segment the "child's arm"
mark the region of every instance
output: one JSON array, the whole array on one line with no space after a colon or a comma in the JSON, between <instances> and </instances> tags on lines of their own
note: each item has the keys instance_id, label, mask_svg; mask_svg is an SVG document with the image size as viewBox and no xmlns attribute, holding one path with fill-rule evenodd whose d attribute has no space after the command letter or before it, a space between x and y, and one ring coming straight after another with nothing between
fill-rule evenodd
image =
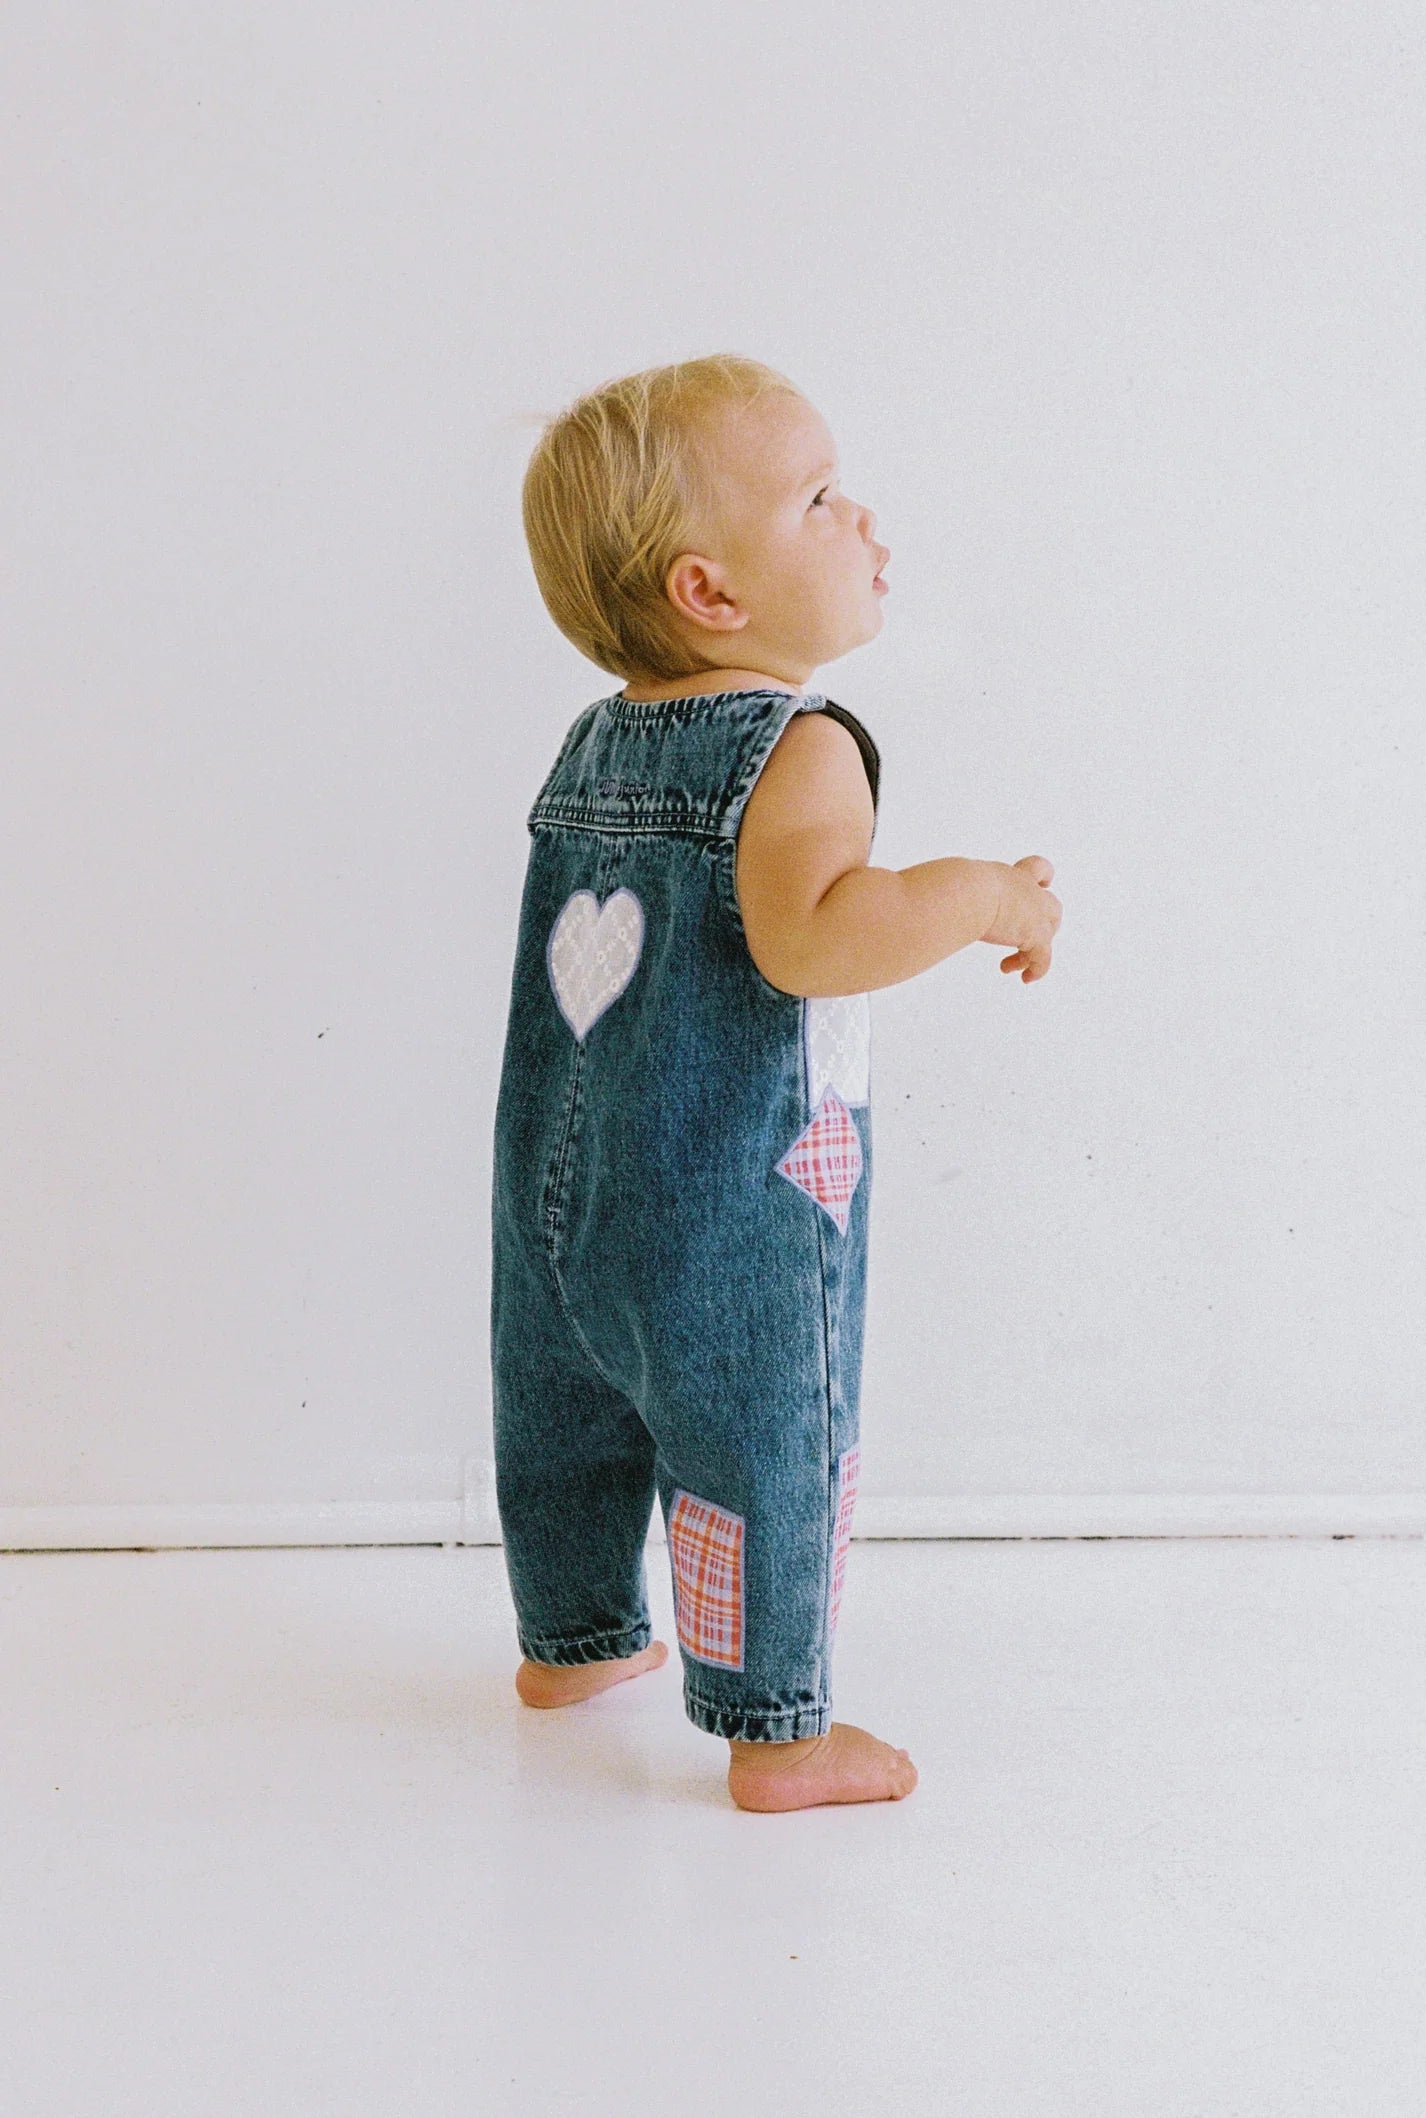
<instances>
[{"instance_id":1,"label":"child's arm","mask_svg":"<svg viewBox=\"0 0 1426 2118\"><path fill-rule=\"evenodd\" d=\"M871 991L909 979L974 941L985 938L1038 944L1049 967L1045 920L1058 924L1058 902L1030 876L1000 863L950 856L898 870L867 866L875 814L860 750L850 732L830 716L807 712L792 717L764 767L744 809L736 851L735 885L750 953L758 970L776 988L795 995L830 996Z\"/></svg>"}]
</instances>

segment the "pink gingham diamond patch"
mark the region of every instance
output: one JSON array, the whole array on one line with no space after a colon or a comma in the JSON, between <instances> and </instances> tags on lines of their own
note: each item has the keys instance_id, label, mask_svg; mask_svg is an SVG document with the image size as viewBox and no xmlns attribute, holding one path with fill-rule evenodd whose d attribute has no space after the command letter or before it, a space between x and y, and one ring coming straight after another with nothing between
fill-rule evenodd
<instances>
[{"instance_id":1,"label":"pink gingham diamond patch","mask_svg":"<svg viewBox=\"0 0 1426 2118\"><path fill-rule=\"evenodd\" d=\"M827 1088L812 1119L776 1166L778 1172L820 1204L844 1234L850 1217L850 1202L863 1170L863 1153L856 1123L846 1103L834 1089Z\"/></svg>"},{"instance_id":2,"label":"pink gingham diamond patch","mask_svg":"<svg viewBox=\"0 0 1426 2118\"><path fill-rule=\"evenodd\" d=\"M668 1520L668 1539L673 1577L677 1632L681 1645L696 1659L735 1669L743 1668L744 1626L743 1554L745 1519L679 1489Z\"/></svg>"},{"instance_id":3,"label":"pink gingham diamond patch","mask_svg":"<svg viewBox=\"0 0 1426 2118\"><path fill-rule=\"evenodd\" d=\"M859 1475L859 1447L854 1445L843 1453L839 1461L839 1497L835 1528L830 1630L835 1632L838 1620Z\"/></svg>"}]
</instances>

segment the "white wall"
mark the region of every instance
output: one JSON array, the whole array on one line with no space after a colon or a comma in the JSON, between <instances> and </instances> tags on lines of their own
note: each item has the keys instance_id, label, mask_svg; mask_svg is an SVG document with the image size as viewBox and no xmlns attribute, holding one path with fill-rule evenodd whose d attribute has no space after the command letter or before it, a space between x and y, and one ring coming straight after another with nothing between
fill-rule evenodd
<instances>
[{"instance_id":1,"label":"white wall","mask_svg":"<svg viewBox=\"0 0 1426 2118\"><path fill-rule=\"evenodd\" d=\"M534 415L627 368L729 348L783 367L821 406L893 558L882 636L816 680L868 721L885 758L876 862L1048 854L1065 911L1050 978L1025 988L982 945L873 1000L875 1184L859 1528L1080 1521L1087 1495L1120 1527L1269 1502L1286 1521L1426 1520L1423 1238L1422 233L1426 28L1415 6L841 6L351 9L156 5L69 12L18 0L0 30L6 97L3 566L0 1543L491 1533L486 1315L490 1137L531 796L574 713L615 686L555 633L534 590L517 508Z\"/></svg>"}]
</instances>

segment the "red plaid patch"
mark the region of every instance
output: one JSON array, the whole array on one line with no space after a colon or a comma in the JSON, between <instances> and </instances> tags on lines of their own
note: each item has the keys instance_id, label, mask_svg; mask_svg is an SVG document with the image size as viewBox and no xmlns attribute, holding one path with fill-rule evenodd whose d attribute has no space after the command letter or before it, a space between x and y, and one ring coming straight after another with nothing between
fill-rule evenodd
<instances>
[{"instance_id":1,"label":"red plaid patch","mask_svg":"<svg viewBox=\"0 0 1426 2118\"><path fill-rule=\"evenodd\" d=\"M850 1202L863 1170L863 1154L856 1123L847 1105L835 1090L827 1089L811 1121L776 1166L777 1171L821 1205L837 1225L844 1234L850 1217Z\"/></svg>"},{"instance_id":2,"label":"red plaid patch","mask_svg":"<svg viewBox=\"0 0 1426 2118\"><path fill-rule=\"evenodd\" d=\"M843 1453L839 1461L839 1499L835 1528L831 1618L830 1629L835 1632L838 1620L859 1474L859 1446L853 1446Z\"/></svg>"},{"instance_id":3,"label":"red plaid patch","mask_svg":"<svg viewBox=\"0 0 1426 2118\"><path fill-rule=\"evenodd\" d=\"M672 1564L677 1627L679 1642L696 1659L741 1670L744 1657L743 1518L681 1490L676 1495L668 1524L668 1541Z\"/></svg>"}]
</instances>

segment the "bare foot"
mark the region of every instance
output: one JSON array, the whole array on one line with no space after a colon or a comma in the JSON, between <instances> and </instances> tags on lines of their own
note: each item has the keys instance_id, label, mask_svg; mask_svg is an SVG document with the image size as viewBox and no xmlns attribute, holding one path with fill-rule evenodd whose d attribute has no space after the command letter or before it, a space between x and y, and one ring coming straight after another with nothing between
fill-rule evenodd
<instances>
[{"instance_id":1,"label":"bare foot","mask_svg":"<svg viewBox=\"0 0 1426 2118\"><path fill-rule=\"evenodd\" d=\"M919 1776L906 1750L891 1746L855 1725L834 1722L828 1734L791 1743L731 1741L728 1786L734 1803L742 1809L767 1812L789 1810L824 1804L902 1799L916 1787Z\"/></svg>"},{"instance_id":2,"label":"bare foot","mask_svg":"<svg viewBox=\"0 0 1426 2118\"><path fill-rule=\"evenodd\" d=\"M515 1687L520 1698L527 1706L549 1708L579 1702L624 1680L662 1666L669 1654L665 1643L655 1640L644 1650L630 1657L571 1666L554 1666L523 1660L515 1676Z\"/></svg>"}]
</instances>

